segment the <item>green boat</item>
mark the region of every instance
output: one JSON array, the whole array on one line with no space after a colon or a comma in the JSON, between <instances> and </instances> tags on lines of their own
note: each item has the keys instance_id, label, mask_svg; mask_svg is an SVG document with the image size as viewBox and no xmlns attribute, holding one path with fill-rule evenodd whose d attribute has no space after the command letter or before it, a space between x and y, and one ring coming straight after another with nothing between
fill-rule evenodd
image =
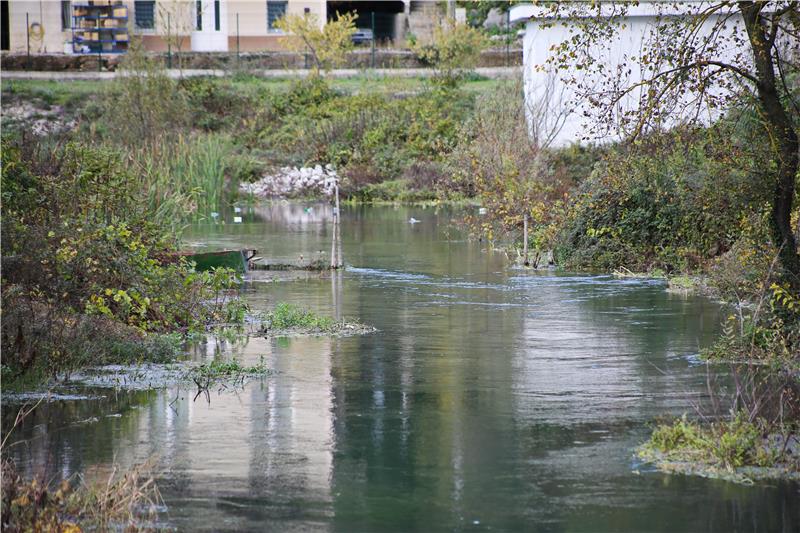
<instances>
[{"instance_id":1,"label":"green boat","mask_svg":"<svg viewBox=\"0 0 800 533\"><path fill-rule=\"evenodd\" d=\"M191 262L195 263L195 269L199 271L205 271L221 267L226 267L234 270L240 273L246 273L249 269L249 262L256 256L257 250L251 249L244 249L240 250L224 250L220 251L195 253L191 252L186 252L181 255Z\"/></svg>"}]
</instances>

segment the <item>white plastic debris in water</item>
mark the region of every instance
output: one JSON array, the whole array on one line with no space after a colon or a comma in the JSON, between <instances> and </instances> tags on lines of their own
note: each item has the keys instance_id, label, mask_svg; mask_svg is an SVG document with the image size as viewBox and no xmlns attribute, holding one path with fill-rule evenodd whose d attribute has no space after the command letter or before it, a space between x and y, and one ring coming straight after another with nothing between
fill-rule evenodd
<instances>
[{"instance_id":1,"label":"white plastic debris in water","mask_svg":"<svg viewBox=\"0 0 800 533\"><path fill-rule=\"evenodd\" d=\"M240 216L235 216L233 219L234 223L242 223L242 217Z\"/></svg>"},{"instance_id":2,"label":"white plastic debris in water","mask_svg":"<svg viewBox=\"0 0 800 533\"><path fill-rule=\"evenodd\" d=\"M241 213L241 208L237 206L234 207L234 212L237 213Z\"/></svg>"},{"instance_id":3,"label":"white plastic debris in water","mask_svg":"<svg viewBox=\"0 0 800 533\"><path fill-rule=\"evenodd\" d=\"M478 213L481 215L485 215L487 213L487 209L482 207L478 209Z\"/></svg>"},{"instance_id":4,"label":"white plastic debris in water","mask_svg":"<svg viewBox=\"0 0 800 533\"><path fill-rule=\"evenodd\" d=\"M408 222L411 224L415 224L420 222L420 220L416 219L413 217L411 217Z\"/></svg>"}]
</instances>

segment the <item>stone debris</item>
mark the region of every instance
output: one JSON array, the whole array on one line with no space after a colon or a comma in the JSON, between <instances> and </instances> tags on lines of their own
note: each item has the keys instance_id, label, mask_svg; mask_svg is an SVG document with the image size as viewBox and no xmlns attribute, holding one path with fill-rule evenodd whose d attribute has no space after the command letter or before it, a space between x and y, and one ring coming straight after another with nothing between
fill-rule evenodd
<instances>
[{"instance_id":1,"label":"stone debris","mask_svg":"<svg viewBox=\"0 0 800 533\"><path fill-rule=\"evenodd\" d=\"M273 174L266 175L256 182L250 183L244 183L240 185L240 192L260 198L283 198L322 194L326 196L332 196L339 177L335 169L330 165L323 166L317 165L313 167L283 167Z\"/></svg>"}]
</instances>

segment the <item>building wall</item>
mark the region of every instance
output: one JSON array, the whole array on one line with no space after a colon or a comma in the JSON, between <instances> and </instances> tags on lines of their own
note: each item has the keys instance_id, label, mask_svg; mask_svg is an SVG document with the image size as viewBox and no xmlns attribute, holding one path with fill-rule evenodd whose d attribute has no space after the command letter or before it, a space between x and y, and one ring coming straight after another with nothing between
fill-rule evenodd
<instances>
[{"instance_id":1,"label":"building wall","mask_svg":"<svg viewBox=\"0 0 800 533\"><path fill-rule=\"evenodd\" d=\"M31 53L59 53L64 51L64 42L71 39L71 31L62 31L60 2L55 1L21 0L11 0L9 4L9 14L10 52L27 52L26 23L26 14L30 25L38 24L43 30L43 34L40 39L36 32L31 33L30 46Z\"/></svg>"},{"instance_id":2,"label":"building wall","mask_svg":"<svg viewBox=\"0 0 800 533\"><path fill-rule=\"evenodd\" d=\"M600 87L600 78L593 80L582 71L571 69L556 71L549 62L553 49L572 37L570 26L544 18L533 17L527 21L523 43L525 98L529 121L533 132L541 138L553 137L552 146L561 146L576 142L610 142L622 138L626 133L622 124L602 123L610 130L603 132L599 131L594 117L596 110L584 99L577 96L571 83L564 82L566 77L580 76L583 84ZM644 43L650 40L659 21L653 13L626 17L623 28L617 31L615 38L596 44L591 56L604 65L606 75L622 68L622 75L616 80L620 87L630 87L643 80L638 62L627 59L639 54ZM696 95L686 92L681 101L673 102L670 112L660 125L665 128L671 127L689 118L697 118L706 123L719 117L720 110L703 109L696 117L697 108L689 104ZM639 110L643 88L632 92L619 103L615 117L624 112ZM708 35L719 19L711 16L700 29L697 35ZM728 35L741 30L741 19L731 18L725 31ZM720 50L718 57L723 60L730 59L739 51L731 48ZM716 95L723 94L721 88Z\"/></svg>"},{"instance_id":3,"label":"building wall","mask_svg":"<svg viewBox=\"0 0 800 533\"><path fill-rule=\"evenodd\" d=\"M174 49L179 39L181 49L187 51L192 50L192 36L195 35L195 51L224 50L232 51L236 50L237 16L240 51L267 51L284 49L280 32L267 32L267 0L222 0L221 40L217 38L208 31L214 27L213 0L203 0L203 31L201 36L196 30L196 0L156 0L155 27L151 30L134 29L134 0L125 0L121 2L128 7L131 35L138 35L142 37L145 49L152 51L166 51L171 40ZM10 52L23 53L27 51L26 28L26 12L31 24L40 24L44 31L41 37L34 33L31 39L31 53L63 53L65 48L64 42L72 40L72 32L61 28L61 3L54 0L10 0L9 12ZM317 17L321 25L325 23L327 15L327 3L323 0L288 0L287 13L302 15L306 10Z\"/></svg>"}]
</instances>

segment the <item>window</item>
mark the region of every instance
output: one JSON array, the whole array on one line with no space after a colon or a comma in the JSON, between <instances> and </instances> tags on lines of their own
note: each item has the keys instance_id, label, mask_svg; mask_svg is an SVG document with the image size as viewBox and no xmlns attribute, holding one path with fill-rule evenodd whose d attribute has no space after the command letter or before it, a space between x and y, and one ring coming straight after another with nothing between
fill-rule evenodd
<instances>
[{"instance_id":1,"label":"window","mask_svg":"<svg viewBox=\"0 0 800 533\"><path fill-rule=\"evenodd\" d=\"M214 3L215 28L215 31L220 31L220 5L219 0L215 0Z\"/></svg>"},{"instance_id":2,"label":"window","mask_svg":"<svg viewBox=\"0 0 800 533\"><path fill-rule=\"evenodd\" d=\"M275 28L275 23L286 14L288 1L277 1L267 0L267 20L268 32L277 32L281 31Z\"/></svg>"},{"instance_id":3,"label":"window","mask_svg":"<svg viewBox=\"0 0 800 533\"><path fill-rule=\"evenodd\" d=\"M196 31L202 31L202 13L203 9L201 0L196 0Z\"/></svg>"},{"instance_id":4,"label":"window","mask_svg":"<svg viewBox=\"0 0 800 533\"><path fill-rule=\"evenodd\" d=\"M62 30L67 30L72 28L72 24L71 1L61 1L61 24Z\"/></svg>"},{"instance_id":5,"label":"window","mask_svg":"<svg viewBox=\"0 0 800 533\"><path fill-rule=\"evenodd\" d=\"M154 29L155 25L155 0L135 0L134 5L135 27L138 29Z\"/></svg>"}]
</instances>

